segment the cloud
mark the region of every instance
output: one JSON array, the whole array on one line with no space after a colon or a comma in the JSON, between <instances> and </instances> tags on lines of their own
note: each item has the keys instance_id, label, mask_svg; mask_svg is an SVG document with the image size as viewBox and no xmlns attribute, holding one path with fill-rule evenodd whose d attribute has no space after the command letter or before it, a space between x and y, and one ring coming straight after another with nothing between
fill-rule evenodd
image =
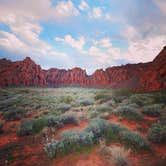
<instances>
[{"instance_id":1,"label":"cloud","mask_svg":"<svg viewBox=\"0 0 166 166\"><path fill-rule=\"evenodd\" d=\"M74 39L71 35L67 35L63 38L55 37L55 41L60 42L62 42L66 44L71 46L72 47L80 51L84 49L83 48L85 43L85 38L82 36L77 39Z\"/></svg>"},{"instance_id":2,"label":"cloud","mask_svg":"<svg viewBox=\"0 0 166 166\"><path fill-rule=\"evenodd\" d=\"M34 1L30 0L26 1L18 0L2 0L0 7L0 22L8 26L10 30L9 32L2 30L0 32L0 49L6 50L7 52L11 52L11 56L17 55L18 56L31 56L35 60L44 66L46 61L54 62L54 66L66 67L66 65L71 67L74 61L70 56L65 53L58 51L39 37L42 31L42 28L40 24L41 21L52 20L59 21L74 16L78 16L79 12L74 5L71 0L65 1L60 1L53 6L50 0L36 0ZM44 63L42 62L44 58ZM65 64L65 66L62 65Z\"/></svg>"},{"instance_id":3,"label":"cloud","mask_svg":"<svg viewBox=\"0 0 166 166\"><path fill-rule=\"evenodd\" d=\"M4 49L12 53L18 53L21 55L34 57L32 58L35 59L41 58L39 59L45 58L57 60L64 62L69 62L69 58L71 63L72 63L72 60L67 54L60 52L57 51L49 45L43 41L38 39L38 36L36 36L35 41L37 41L37 43L36 43L32 41L31 45L29 41L29 43L25 42L22 40L17 36L15 34L3 31L0 31L0 48Z\"/></svg>"},{"instance_id":4,"label":"cloud","mask_svg":"<svg viewBox=\"0 0 166 166\"><path fill-rule=\"evenodd\" d=\"M112 44L110 40L111 39L107 37L105 38L104 38L100 40L93 40L93 42L94 44L99 46L100 47L104 48L108 48L112 46Z\"/></svg>"},{"instance_id":5,"label":"cloud","mask_svg":"<svg viewBox=\"0 0 166 166\"><path fill-rule=\"evenodd\" d=\"M58 16L60 18L62 17L63 18L71 16L77 16L79 15L79 11L78 10L74 5L72 2L73 1L68 0L70 1L65 2L67 1L61 1L56 5L58 6L53 7L53 12L52 10L51 16L54 14Z\"/></svg>"},{"instance_id":6,"label":"cloud","mask_svg":"<svg viewBox=\"0 0 166 166\"><path fill-rule=\"evenodd\" d=\"M7 0L3 0L1 1L0 10L0 21L4 22L8 21L12 19L11 16L15 17L18 19L23 18L30 21L38 21L49 20L62 21L65 19L70 17L79 15L79 11L78 10L75 6L71 0L65 1L58 1L56 5L53 6L50 0L34 0L36 1L30 0L26 1L18 0L11 0L13 1Z\"/></svg>"},{"instance_id":7,"label":"cloud","mask_svg":"<svg viewBox=\"0 0 166 166\"><path fill-rule=\"evenodd\" d=\"M112 21L112 17L110 13L104 12L101 7L94 7L93 9L92 7L88 13L89 18L94 19L103 19L107 21Z\"/></svg>"},{"instance_id":8,"label":"cloud","mask_svg":"<svg viewBox=\"0 0 166 166\"><path fill-rule=\"evenodd\" d=\"M26 53L28 49L26 45L21 41L13 34L8 32L2 31L0 31L0 47L4 48L5 49L6 49L11 52L16 51L20 52L21 51L25 53Z\"/></svg>"},{"instance_id":9,"label":"cloud","mask_svg":"<svg viewBox=\"0 0 166 166\"><path fill-rule=\"evenodd\" d=\"M91 18L96 19L102 18L103 15L102 10L100 7L94 7L90 13L89 14L90 19Z\"/></svg>"},{"instance_id":10,"label":"cloud","mask_svg":"<svg viewBox=\"0 0 166 166\"><path fill-rule=\"evenodd\" d=\"M81 0L81 2L79 6L79 8L81 11L85 11L89 9L89 5L87 4L85 0Z\"/></svg>"},{"instance_id":11,"label":"cloud","mask_svg":"<svg viewBox=\"0 0 166 166\"><path fill-rule=\"evenodd\" d=\"M129 62L135 63L142 62L147 62L152 61L155 57L161 50L166 43L166 35L164 36L149 37L145 39L141 39L136 41L129 41L129 45L128 50L124 53L123 58L127 60Z\"/></svg>"}]
</instances>

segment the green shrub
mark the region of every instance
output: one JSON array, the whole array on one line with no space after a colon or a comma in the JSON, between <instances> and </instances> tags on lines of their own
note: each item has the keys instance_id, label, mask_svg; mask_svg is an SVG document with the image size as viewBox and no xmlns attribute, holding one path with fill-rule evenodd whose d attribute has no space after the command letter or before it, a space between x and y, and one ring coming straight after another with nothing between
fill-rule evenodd
<instances>
[{"instance_id":1,"label":"green shrub","mask_svg":"<svg viewBox=\"0 0 166 166\"><path fill-rule=\"evenodd\" d=\"M62 139L60 140L55 140L51 142L46 144L44 147L44 149L47 154L50 158L52 158L59 155L67 154L71 152L81 151L81 150L85 148L89 148L92 144L93 146L93 133L89 133L84 131L81 132L72 130L71 131L67 131L61 134Z\"/></svg>"},{"instance_id":2,"label":"green shrub","mask_svg":"<svg viewBox=\"0 0 166 166\"><path fill-rule=\"evenodd\" d=\"M112 93L114 97L123 96L124 96L128 97L132 95L133 93L131 90L127 89L116 89L118 90L113 90Z\"/></svg>"},{"instance_id":3,"label":"green shrub","mask_svg":"<svg viewBox=\"0 0 166 166\"><path fill-rule=\"evenodd\" d=\"M69 114L67 115L62 115L54 117L50 117L47 119L48 123L48 126L51 127L60 128L64 126L66 124L73 124L77 125L78 123L78 118L77 120L76 116Z\"/></svg>"},{"instance_id":4,"label":"green shrub","mask_svg":"<svg viewBox=\"0 0 166 166\"><path fill-rule=\"evenodd\" d=\"M124 127L119 124L115 123L109 123L109 126L106 132L105 137L107 143L119 141L119 136L121 131L126 131L127 130L128 132L128 129Z\"/></svg>"},{"instance_id":5,"label":"green shrub","mask_svg":"<svg viewBox=\"0 0 166 166\"><path fill-rule=\"evenodd\" d=\"M166 104L166 91L161 91L163 92L157 92L153 94L153 101L154 99L153 103L162 103Z\"/></svg>"},{"instance_id":6,"label":"green shrub","mask_svg":"<svg viewBox=\"0 0 166 166\"><path fill-rule=\"evenodd\" d=\"M93 143L94 139L94 136L92 132L81 131L77 131L71 130L69 131L63 132L61 135L61 137L64 143L67 145L66 148L67 151L76 151L80 148L86 146L91 146L94 142ZM69 145L71 146L68 146Z\"/></svg>"},{"instance_id":7,"label":"green shrub","mask_svg":"<svg viewBox=\"0 0 166 166\"><path fill-rule=\"evenodd\" d=\"M25 116L26 110L21 108L12 108L14 109L5 112L4 115L4 119L7 120L19 120Z\"/></svg>"},{"instance_id":8,"label":"green shrub","mask_svg":"<svg viewBox=\"0 0 166 166\"><path fill-rule=\"evenodd\" d=\"M149 129L148 133L147 138L148 136L148 140L154 143L166 143L166 125L156 124L155 124Z\"/></svg>"},{"instance_id":9,"label":"green shrub","mask_svg":"<svg viewBox=\"0 0 166 166\"><path fill-rule=\"evenodd\" d=\"M96 118L99 114L100 113L95 110L92 110L89 115L90 120L92 118Z\"/></svg>"},{"instance_id":10,"label":"green shrub","mask_svg":"<svg viewBox=\"0 0 166 166\"><path fill-rule=\"evenodd\" d=\"M17 130L17 134L20 136L29 135L33 133L34 119L29 119L31 120L27 120L20 122L22 123L18 126Z\"/></svg>"},{"instance_id":11,"label":"green shrub","mask_svg":"<svg viewBox=\"0 0 166 166\"><path fill-rule=\"evenodd\" d=\"M92 101L84 100L85 101L81 101L80 104L82 106L86 106L93 105L93 102Z\"/></svg>"},{"instance_id":12,"label":"green shrub","mask_svg":"<svg viewBox=\"0 0 166 166\"><path fill-rule=\"evenodd\" d=\"M72 152L80 151L85 148L89 148L93 145L100 142L100 140L104 138L110 142L113 141L121 141L125 143L126 145L130 145L130 141L132 147L138 149L145 149L149 147L147 143L141 136L136 133L129 131L128 129L121 126L119 124L111 123L110 124L106 121L102 119L98 118L92 120L88 127L82 131L72 131L74 130L63 132L61 135L61 140L52 140L44 145L44 149L47 154L50 158L52 158L58 155L65 154Z\"/></svg>"},{"instance_id":13,"label":"green shrub","mask_svg":"<svg viewBox=\"0 0 166 166\"><path fill-rule=\"evenodd\" d=\"M105 134L107 130L109 125L107 121L103 119L97 118L95 119L93 119L89 125L85 130L86 132L90 132L90 133L92 132L94 136L94 141L97 142L98 142L100 138L104 137Z\"/></svg>"},{"instance_id":14,"label":"green shrub","mask_svg":"<svg viewBox=\"0 0 166 166\"><path fill-rule=\"evenodd\" d=\"M125 145L134 149L141 150L148 150L150 149L149 145L145 139L139 134L135 132L133 132L128 130L127 132L127 130L125 131L120 132L120 141L125 144Z\"/></svg>"},{"instance_id":15,"label":"green shrub","mask_svg":"<svg viewBox=\"0 0 166 166\"><path fill-rule=\"evenodd\" d=\"M111 99L111 98L110 94L108 94L103 92L99 92L101 93L97 93L94 98L96 100L100 100L104 102L105 101L107 101Z\"/></svg>"},{"instance_id":16,"label":"green shrub","mask_svg":"<svg viewBox=\"0 0 166 166\"><path fill-rule=\"evenodd\" d=\"M57 110L62 112L62 113L67 111L72 107L70 106L72 105L63 103L61 104L57 107Z\"/></svg>"},{"instance_id":17,"label":"green shrub","mask_svg":"<svg viewBox=\"0 0 166 166\"><path fill-rule=\"evenodd\" d=\"M120 106L116 108L113 112L114 114L120 116L124 117L129 120L142 120L143 118L143 114L142 116L141 112L137 111L138 110L134 108L129 106Z\"/></svg>"},{"instance_id":18,"label":"green shrub","mask_svg":"<svg viewBox=\"0 0 166 166\"><path fill-rule=\"evenodd\" d=\"M64 103L69 104L73 101L73 98L70 96L64 96L60 98L60 102Z\"/></svg>"},{"instance_id":19,"label":"green shrub","mask_svg":"<svg viewBox=\"0 0 166 166\"><path fill-rule=\"evenodd\" d=\"M163 108L163 104L155 104L151 105L145 106L143 108L143 112L142 110L143 114L144 114L148 116L155 117L157 117L161 115L161 112Z\"/></svg>"},{"instance_id":20,"label":"green shrub","mask_svg":"<svg viewBox=\"0 0 166 166\"><path fill-rule=\"evenodd\" d=\"M96 109L97 112L106 112L112 110L112 107L108 105L104 104L103 105L97 106Z\"/></svg>"},{"instance_id":21,"label":"green shrub","mask_svg":"<svg viewBox=\"0 0 166 166\"><path fill-rule=\"evenodd\" d=\"M34 120L34 124L33 129L34 133L38 133L39 132L46 126L47 126L47 120L44 118L39 118Z\"/></svg>"},{"instance_id":22,"label":"green shrub","mask_svg":"<svg viewBox=\"0 0 166 166\"><path fill-rule=\"evenodd\" d=\"M37 119L31 119L20 122L22 123L18 126L17 130L17 134L20 136L29 135L40 132L47 124L47 120L44 118L39 118Z\"/></svg>"},{"instance_id":23,"label":"green shrub","mask_svg":"<svg viewBox=\"0 0 166 166\"><path fill-rule=\"evenodd\" d=\"M143 106L148 104L152 104L153 100L147 95L143 94L135 94L136 95L132 95L130 98L131 102L134 103L135 103L140 106Z\"/></svg>"}]
</instances>

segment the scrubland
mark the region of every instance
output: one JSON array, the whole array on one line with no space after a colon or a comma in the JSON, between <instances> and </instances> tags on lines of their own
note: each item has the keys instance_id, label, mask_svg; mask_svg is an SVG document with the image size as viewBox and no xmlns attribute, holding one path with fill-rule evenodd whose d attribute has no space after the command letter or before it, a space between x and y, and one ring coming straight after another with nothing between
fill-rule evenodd
<instances>
[{"instance_id":1,"label":"scrubland","mask_svg":"<svg viewBox=\"0 0 166 166\"><path fill-rule=\"evenodd\" d=\"M153 92L149 93L138 93L123 89L119 90L70 87L58 88L24 88L0 88L0 165L23 166L103 166L166 166L166 91Z\"/></svg>"}]
</instances>

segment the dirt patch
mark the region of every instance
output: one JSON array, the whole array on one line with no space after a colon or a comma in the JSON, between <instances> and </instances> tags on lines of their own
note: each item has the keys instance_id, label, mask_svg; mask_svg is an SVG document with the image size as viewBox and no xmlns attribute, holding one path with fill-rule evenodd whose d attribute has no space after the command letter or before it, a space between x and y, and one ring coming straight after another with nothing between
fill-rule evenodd
<instances>
[{"instance_id":1,"label":"dirt patch","mask_svg":"<svg viewBox=\"0 0 166 166\"><path fill-rule=\"evenodd\" d=\"M109 164L105 161L104 160L98 153L96 148L94 148L90 153L78 154L71 154L60 159L55 159L52 164L52 166L114 166L110 164Z\"/></svg>"}]
</instances>

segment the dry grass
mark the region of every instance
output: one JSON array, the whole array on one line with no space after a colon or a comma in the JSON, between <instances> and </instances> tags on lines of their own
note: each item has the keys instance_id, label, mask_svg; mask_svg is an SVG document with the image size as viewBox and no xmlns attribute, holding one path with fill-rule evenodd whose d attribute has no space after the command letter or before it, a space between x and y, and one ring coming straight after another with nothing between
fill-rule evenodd
<instances>
[{"instance_id":1,"label":"dry grass","mask_svg":"<svg viewBox=\"0 0 166 166\"><path fill-rule=\"evenodd\" d=\"M111 155L111 160L115 165L120 166L129 166L129 162L128 157L130 153L130 150L128 150L122 147L112 147L111 149L110 147Z\"/></svg>"},{"instance_id":2,"label":"dry grass","mask_svg":"<svg viewBox=\"0 0 166 166\"><path fill-rule=\"evenodd\" d=\"M126 149L123 147L116 146L112 147L110 147L106 146L105 141L106 140L101 140L100 143L99 153L106 161L110 163L114 163L117 166L130 166L130 163L128 157L130 153L130 149Z\"/></svg>"}]
</instances>

